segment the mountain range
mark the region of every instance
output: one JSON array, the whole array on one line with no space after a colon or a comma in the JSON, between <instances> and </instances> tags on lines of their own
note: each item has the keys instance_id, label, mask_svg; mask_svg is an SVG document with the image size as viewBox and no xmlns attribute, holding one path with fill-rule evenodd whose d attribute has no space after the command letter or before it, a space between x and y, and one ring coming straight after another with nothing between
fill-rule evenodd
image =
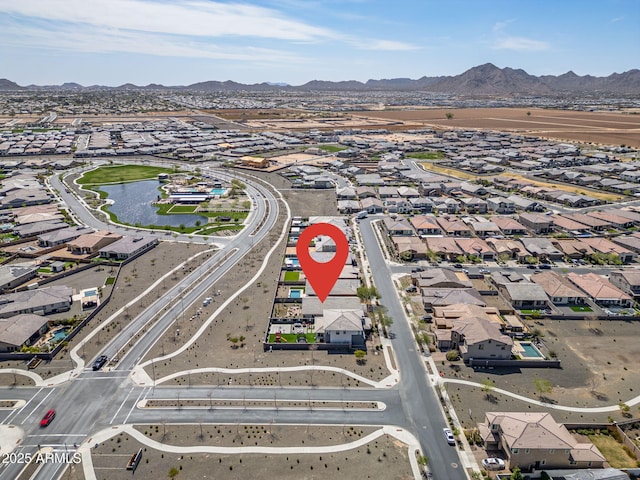
<instances>
[{"instance_id":1,"label":"mountain range","mask_svg":"<svg viewBox=\"0 0 640 480\"><path fill-rule=\"evenodd\" d=\"M539 76L530 75L522 69L498 68L490 62L470 69L461 74L453 76L423 77L417 79L401 78L360 81L330 81L314 80L299 86L268 82L248 85L231 81L208 81L196 83L186 86L167 86L156 84L141 86L128 83L117 87L93 86L85 87L76 83L40 86L35 85L21 86L7 79L0 79L0 90L64 90L77 91L103 89L109 89L122 91L149 90L224 91L267 91L280 90L303 91L414 91L468 95L539 95L601 93L640 95L640 70L634 69L619 74L614 73L606 77L596 77L589 75L580 76L571 71L558 76L549 75Z\"/></svg>"}]
</instances>

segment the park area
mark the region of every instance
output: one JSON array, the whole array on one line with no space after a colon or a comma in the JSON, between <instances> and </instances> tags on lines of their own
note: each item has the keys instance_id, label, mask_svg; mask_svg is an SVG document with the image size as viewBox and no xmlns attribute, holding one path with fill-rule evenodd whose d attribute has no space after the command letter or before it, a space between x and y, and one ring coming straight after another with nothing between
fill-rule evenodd
<instances>
[{"instance_id":1,"label":"park area","mask_svg":"<svg viewBox=\"0 0 640 480\"><path fill-rule=\"evenodd\" d=\"M112 166L102 166L96 169L87 171L75 181L81 185L101 185L113 183L120 183L152 179L157 179L157 175L163 173L174 173L174 170L168 168L139 165L116 165Z\"/></svg>"}]
</instances>

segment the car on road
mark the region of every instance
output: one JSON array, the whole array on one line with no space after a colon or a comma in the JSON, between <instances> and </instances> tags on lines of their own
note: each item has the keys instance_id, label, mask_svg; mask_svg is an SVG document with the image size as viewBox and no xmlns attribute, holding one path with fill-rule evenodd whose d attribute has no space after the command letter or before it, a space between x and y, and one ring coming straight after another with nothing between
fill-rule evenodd
<instances>
[{"instance_id":1,"label":"car on road","mask_svg":"<svg viewBox=\"0 0 640 480\"><path fill-rule=\"evenodd\" d=\"M538 269L538 266L536 265L527 265L528 270L529 269L533 269L532 270Z\"/></svg>"},{"instance_id":2,"label":"car on road","mask_svg":"<svg viewBox=\"0 0 640 480\"><path fill-rule=\"evenodd\" d=\"M93 371L97 371L101 369L107 362L109 358L105 355L100 355L94 362L92 367Z\"/></svg>"},{"instance_id":3,"label":"car on road","mask_svg":"<svg viewBox=\"0 0 640 480\"><path fill-rule=\"evenodd\" d=\"M44 416L41 420L40 423L40 427L47 427L52 421L55 418L56 412L54 409L50 409Z\"/></svg>"},{"instance_id":4,"label":"car on road","mask_svg":"<svg viewBox=\"0 0 640 480\"><path fill-rule=\"evenodd\" d=\"M486 458L482 460L482 465L484 469L489 470L504 470L505 468L505 464L503 460L499 458Z\"/></svg>"},{"instance_id":5,"label":"car on road","mask_svg":"<svg viewBox=\"0 0 640 480\"><path fill-rule=\"evenodd\" d=\"M453 264L454 269L455 268L457 268L461 269L462 267L463 266L459 263L457 263Z\"/></svg>"},{"instance_id":6,"label":"car on road","mask_svg":"<svg viewBox=\"0 0 640 480\"><path fill-rule=\"evenodd\" d=\"M539 267L539 269L550 269L553 267L549 264L540 264Z\"/></svg>"},{"instance_id":7,"label":"car on road","mask_svg":"<svg viewBox=\"0 0 640 480\"><path fill-rule=\"evenodd\" d=\"M490 274L490 271L487 269L485 269L483 268L479 270L479 273L484 275L485 274Z\"/></svg>"},{"instance_id":8,"label":"car on road","mask_svg":"<svg viewBox=\"0 0 640 480\"><path fill-rule=\"evenodd\" d=\"M452 431L451 430L451 429L445 427L444 429L443 427L443 432L446 440L449 445L455 445L456 441Z\"/></svg>"}]
</instances>

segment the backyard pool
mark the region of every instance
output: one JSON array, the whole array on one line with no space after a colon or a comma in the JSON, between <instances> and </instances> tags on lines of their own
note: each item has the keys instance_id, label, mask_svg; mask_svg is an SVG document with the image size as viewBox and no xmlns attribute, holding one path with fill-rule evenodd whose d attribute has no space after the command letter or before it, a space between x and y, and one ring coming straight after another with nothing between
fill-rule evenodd
<instances>
[{"instance_id":1,"label":"backyard pool","mask_svg":"<svg viewBox=\"0 0 640 480\"><path fill-rule=\"evenodd\" d=\"M520 342L520 345L522 348L521 356L528 358L544 358L541 352L530 342Z\"/></svg>"},{"instance_id":2,"label":"backyard pool","mask_svg":"<svg viewBox=\"0 0 640 480\"><path fill-rule=\"evenodd\" d=\"M93 290L88 290L84 292L84 297L90 297L98 295L97 294L97 290L95 289L91 289Z\"/></svg>"},{"instance_id":3,"label":"backyard pool","mask_svg":"<svg viewBox=\"0 0 640 480\"><path fill-rule=\"evenodd\" d=\"M289 292L289 298L301 298L302 296L303 290L301 289L290 289Z\"/></svg>"},{"instance_id":4,"label":"backyard pool","mask_svg":"<svg viewBox=\"0 0 640 480\"><path fill-rule=\"evenodd\" d=\"M65 327L60 329L59 329L53 333L53 338L49 341L52 343L58 342L64 340L66 337L70 329L69 327Z\"/></svg>"},{"instance_id":5,"label":"backyard pool","mask_svg":"<svg viewBox=\"0 0 640 480\"><path fill-rule=\"evenodd\" d=\"M225 194L227 191L227 189L221 188L215 188L210 190L210 194L213 195L221 196Z\"/></svg>"},{"instance_id":6,"label":"backyard pool","mask_svg":"<svg viewBox=\"0 0 640 480\"><path fill-rule=\"evenodd\" d=\"M291 258L286 258L285 260L285 264L286 266L299 267L300 265L299 261L297 257L293 257Z\"/></svg>"}]
</instances>

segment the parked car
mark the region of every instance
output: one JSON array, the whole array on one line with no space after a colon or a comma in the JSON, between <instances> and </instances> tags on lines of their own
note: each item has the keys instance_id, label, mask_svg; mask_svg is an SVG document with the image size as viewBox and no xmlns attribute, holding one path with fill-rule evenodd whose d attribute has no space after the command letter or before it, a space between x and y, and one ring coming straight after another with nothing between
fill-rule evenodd
<instances>
[{"instance_id":1,"label":"parked car","mask_svg":"<svg viewBox=\"0 0 640 480\"><path fill-rule=\"evenodd\" d=\"M415 292L417 291L417 287L415 285L411 285L405 289L406 292L411 293Z\"/></svg>"},{"instance_id":2,"label":"parked car","mask_svg":"<svg viewBox=\"0 0 640 480\"><path fill-rule=\"evenodd\" d=\"M505 468L505 464L503 460L499 458L486 458L482 460L482 465L484 469L489 470L504 470Z\"/></svg>"},{"instance_id":3,"label":"parked car","mask_svg":"<svg viewBox=\"0 0 640 480\"><path fill-rule=\"evenodd\" d=\"M95 372L99 370L107 363L108 359L109 358L105 355L100 355L94 362L92 368Z\"/></svg>"},{"instance_id":4,"label":"parked car","mask_svg":"<svg viewBox=\"0 0 640 480\"><path fill-rule=\"evenodd\" d=\"M56 412L54 409L50 409L44 416L41 420L40 423L40 427L47 427L52 421L55 418Z\"/></svg>"},{"instance_id":5,"label":"parked car","mask_svg":"<svg viewBox=\"0 0 640 480\"><path fill-rule=\"evenodd\" d=\"M487 269L485 269L483 268L479 270L479 273L484 275L486 274L490 274L490 271Z\"/></svg>"},{"instance_id":6,"label":"parked car","mask_svg":"<svg viewBox=\"0 0 640 480\"><path fill-rule=\"evenodd\" d=\"M536 265L527 265L528 270L529 269L534 269L532 270L538 269L538 266Z\"/></svg>"},{"instance_id":7,"label":"parked car","mask_svg":"<svg viewBox=\"0 0 640 480\"><path fill-rule=\"evenodd\" d=\"M551 265L547 264L541 264L540 266L539 264L539 269L551 269L552 267Z\"/></svg>"},{"instance_id":8,"label":"parked car","mask_svg":"<svg viewBox=\"0 0 640 480\"><path fill-rule=\"evenodd\" d=\"M452 267L457 268L462 268L462 265L460 263L456 263L452 265L454 266Z\"/></svg>"},{"instance_id":9,"label":"parked car","mask_svg":"<svg viewBox=\"0 0 640 480\"><path fill-rule=\"evenodd\" d=\"M449 445L455 445L456 443L455 438L451 429L445 427L444 429L443 427L443 432L446 440Z\"/></svg>"}]
</instances>

